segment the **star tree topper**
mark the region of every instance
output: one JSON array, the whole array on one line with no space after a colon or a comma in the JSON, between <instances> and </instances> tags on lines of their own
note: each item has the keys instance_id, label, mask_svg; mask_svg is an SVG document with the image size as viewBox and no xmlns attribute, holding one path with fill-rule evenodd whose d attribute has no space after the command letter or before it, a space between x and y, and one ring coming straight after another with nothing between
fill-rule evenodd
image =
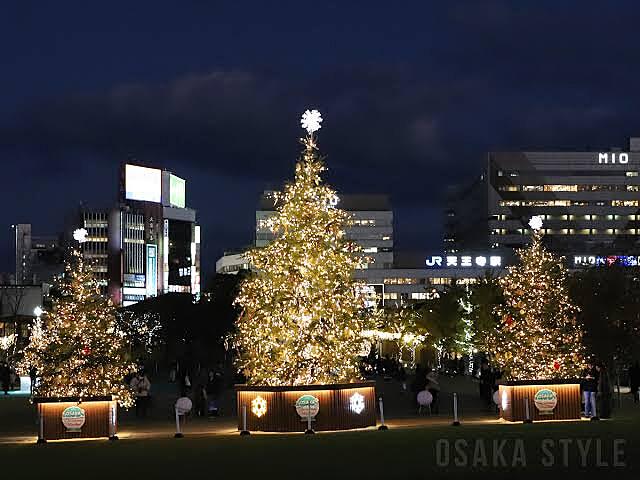
<instances>
[{"instance_id":1,"label":"star tree topper","mask_svg":"<svg viewBox=\"0 0 640 480\"><path fill-rule=\"evenodd\" d=\"M529 222L529 226L535 231L537 231L541 229L543 225L543 222L542 217L538 216L532 216Z\"/></svg>"},{"instance_id":2,"label":"star tree topper","mask_svg":"<svg viewBox=\"0 0 640 480\"><path fill-rule=\"evenodd\" d=\"M301 125L303 129L307 130L308 134L312 134L321 128L322 117L319 111L314 109L315 110L306 110L303 114L301 118Z\"/></svg>"},{"instance_id":3,"label":"star tree topper","mask_svg":"<svg viewBox=\"0 0 640 480\"><path fill-rule=\"evenodd\" d=\"M88 241L88 231L84 228L78 228L80 229L76 229L73 233L73 236L74 240L75 240L82 244Z\"/></svg>"}]
</instances>

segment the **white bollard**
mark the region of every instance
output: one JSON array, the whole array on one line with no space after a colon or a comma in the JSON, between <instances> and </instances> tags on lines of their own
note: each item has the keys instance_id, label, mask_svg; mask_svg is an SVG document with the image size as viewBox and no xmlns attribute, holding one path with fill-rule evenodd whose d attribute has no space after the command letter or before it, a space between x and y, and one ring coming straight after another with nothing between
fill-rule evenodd
<instances>
[{"instance_id":1,"label":"white bollard","mask_svg":"<svg viewBox=\"0 0 640 480\"><path fill-rule=\"evenodd\" d=\"M308 434L313 434L316 432L312 429L311 408L311 403L309 402L307 406L307 428L305 432L303 433Z\"/></svg>"},{"instance_id":2,"label":"white bollard","mask_svg":"<svg viewBox=\"0 0 640 480\"><path fill-rule=\"evenodd\" d=\"M529 398L525 398L525 418L524 423L532 423L532 420L530 415Z\"/></svg>"},{"instance_id":3,"label":"white bollard","mask_svg":"<svg viewBox=\"0 0 640 480\"><path fill-rule=\"evenodd\" d=\"M454 420L452 424L454 426L460 426L460 423L458 417L458 404L457 393L453 393L453 402Z\"/></svg>"},{"instance_id":4,"label":"white bollard","mask_svg":"<svg viewBox=\"0 0 640 480\"><path fill-rule=\"evenodd\" d=\"M44 416L43 409L41 404L38 404L39 424L39 436L37 442L38 444L42 444L46 443L46 439L44 437Z\"/></svg>"},{"instance_id":5,"label":"white bollard","mask_svg":"<svg viewBox=\"0 0 640 480\"><path fill-rule=\"evenodd\" d=\"M174 438L183 438L183 433L181 432L180 417L179 412L177 407L176 406L175 410L176 430L176 434L175 432Z\"/></svg>"},{"instance_id":6,"label":"white bollard","mask_svg":"<svg viewBox=\"0 0 640 480\"><path fill-rule=\"evenodd\" d=\"M383 398L379 396L379 405L380 415L381 425L377 429L381 431L388 430L388 428L385 423L384 415Z\"/></svg>"},{"instance_id":7,"label":"white bollard","mask_svg":"<svg viewBox=\"0 0 640 480\"><path fill-rule=\"evenodd\" d=\"M241 430L240 435L242 436L249 435L250 433L247 428L247 409L246 405L242 405L242 414L243 430Z\"/></svg>"}]
</instances>

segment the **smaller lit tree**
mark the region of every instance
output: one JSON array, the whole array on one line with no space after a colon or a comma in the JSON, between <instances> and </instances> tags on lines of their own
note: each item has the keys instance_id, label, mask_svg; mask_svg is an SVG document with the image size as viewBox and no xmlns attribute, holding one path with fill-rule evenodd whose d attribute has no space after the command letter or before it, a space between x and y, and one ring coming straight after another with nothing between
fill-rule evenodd
<instances>
[{"instance_id":1,"label":"smaller lit tree","mask_svg":"<svg viewBox=\"0 0 640 480\"><path fill-rule=\"evenodd\" d=\"M519 251L520 264L509 268L508 274L500 279L505 303L495 308L499 319L498 326L486 337L487 349L495 363L503 370L508 378L526 380L579 377L586 366L582 326L576 319L579 310L571 301L568 295L568 272L561 259L546 250L542 244L542 223L540 217L533 217L530 223L535 232L531 246Z\"/></svg>"},{"instance_id":2,"label":"smaller lit tree","mask_svg":"<svg viewBox=\"0 0 640 480\"><path fill-rule=\"evenodd\" d=\"M31 329L29 345L25 348L22 366L25 371L35 368L39 380L34 389L34 395L50 397L73 396L84 397L107 395L117 395L119 403L125 407L133 404L132 391L123 381L126 376L135 370L135 365L126 358L125 336L118 330L115 319L115 309L109 300L100 294L98 285L89 266L85 265L80 253L74 250L71 261L67 264L65 277L60 286L61 297L53 302L52 311L43 313L42 319L38 318Z\"/></svg>"}]
</instances>

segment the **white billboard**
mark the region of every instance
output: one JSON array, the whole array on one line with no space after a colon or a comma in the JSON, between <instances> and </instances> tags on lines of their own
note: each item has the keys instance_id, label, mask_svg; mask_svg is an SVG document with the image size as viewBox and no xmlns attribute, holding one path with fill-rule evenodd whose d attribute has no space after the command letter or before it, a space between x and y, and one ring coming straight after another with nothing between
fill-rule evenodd
<instances>
[{"instance_id":1,"label":"white billboard","mask_svg":"<svg viewBox=\"0 0 640 480\"><path fill-rule=\"evenodd\" d=\"M185 208L185 201L186 181L183 179L172 174L170 176L170 205L181 208Z\"/></svg>"},{"instance_id":2,"label":"white billboard","mask_svg":"<svg viewBox=\"0 0 640 480\"><path fill-rule=\"evenodd\" d=\"M161 203L161 170L133 165L127 164L125 167L125 198L129 200L135 200Z\"/></svg>"}]
</instances>

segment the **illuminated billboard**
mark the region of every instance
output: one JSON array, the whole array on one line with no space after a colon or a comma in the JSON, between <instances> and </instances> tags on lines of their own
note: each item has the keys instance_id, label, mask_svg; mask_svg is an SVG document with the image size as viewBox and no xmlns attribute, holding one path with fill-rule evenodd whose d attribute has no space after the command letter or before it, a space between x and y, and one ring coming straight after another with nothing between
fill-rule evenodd
<instances>
[{"instance_id":1,"label":"illuminated billboard","mask_svg":"<svg viewBox=\"0 0 640 480\"><path fill-rule=\"evenodd\" d=\"M129 200L134 200L145 201L161 203L161 170L127 164L125 167L125 198Z\"/></svg>"},{"instance_id":2,"label":"illuminated billboard","mask_svg":"<svg viewBox=\"0 0 640 480\"><path fill-rule=\"evenodd\" d=\"M183 179L172 174L170 176L170 205L181 208L185 208L185 201L186 181Z\"/></svg>"}]
</instances>

